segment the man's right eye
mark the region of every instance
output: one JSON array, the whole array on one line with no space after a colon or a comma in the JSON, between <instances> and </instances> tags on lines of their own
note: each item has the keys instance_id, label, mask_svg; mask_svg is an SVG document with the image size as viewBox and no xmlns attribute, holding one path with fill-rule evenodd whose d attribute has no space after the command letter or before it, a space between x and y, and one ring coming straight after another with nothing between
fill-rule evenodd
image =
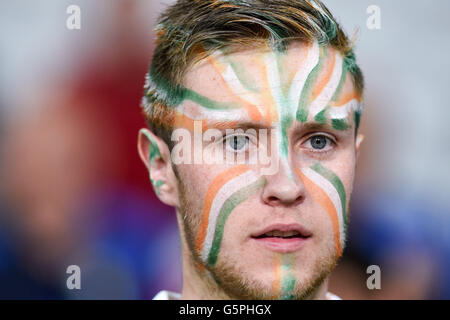
<instances>
[{"instance_id":1,"label":"man's right eye","mask_svg":"<svg viewBox=\"0 0 450 320\"><path fill-rule=\"evenodd\" d=\"M249 137L245 135L231 135L233 136L226 137L225 141L226 145L227 148L231 148L232 151L241 151L245 150L248 146L249 142Z\"/></svg>"},{"instance_id":2,"label":"man's right eye","mask_svg":"<svg viewBox=\"0 0 450 320\"><path fill-rule=\"evenodd\" d=\"M331 138L323 134L317 134L313 136L312 136L306 140L304 144L306 148L312 151L317 152L324 152L330 150L335 144Z\"/></svg>"}]
</instances>

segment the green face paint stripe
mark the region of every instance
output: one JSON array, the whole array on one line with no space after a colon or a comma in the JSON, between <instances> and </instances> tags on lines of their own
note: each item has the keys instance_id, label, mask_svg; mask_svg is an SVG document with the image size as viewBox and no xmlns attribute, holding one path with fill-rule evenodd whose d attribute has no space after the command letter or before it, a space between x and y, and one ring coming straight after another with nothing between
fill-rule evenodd
<instances>
[{"instance_id":1,"label":"green face paint stripe","mask_svg":"<svg viewBox=\"0 0 450 320\"><path fill-rule=\"evenodd\" d=\"M315 121L321 124L326 124L327 122L327 115L326 117L327 109L329 108L325 108L314 117Z\"/></svg>"},{"instance_id":2,"label":"green face paint stripe","mask_svg":"<svg viewBox=\"0 0 450 320\"><path fill-rule=\"evenodd\" d=\"M150 142L149 158L150 162L154 162L153 161L156 157L161 156L161 155L160 151L156 142L145 129L140 132L144 133L144 134Z\"/></svg>"},{"instance_id":3,"label":"green face paint stripe","mask_svg":"<svg viewBox=\"0 0 450 320\"><path fill-rule=\"evenodd\" d=\"M341 201L343 218L344 224L344 228L346 227L347 223L346 200L346 194L344 186L342 182L338 176L332 171L326 168L321 164L319 162L314 165L310 168L312 169L329 181L334 187L338 193L339 196Z\"/></svg>"},{"instance_id":4,"label":"green face paint stripe","mask_svg":"<svg viewBox=\"0 0 450 320\"><path fill-rule=\"evenodd\" d=\"M342 72L340 80L338 85L333 96L329 102L333 102L337 101L343 89L347 76L348 71L347 70L347 65L344 60L342 64ZM347 130L349 127L348 122L344 119L331 119L332 125L333 128L337 130ZM319 115L319 113L316 117L316 121L319 122L317 118ZM330 108L330 106L327 106L326 109ZM322 117L319 119L323 121ZM320 122L322 123L326 123L326 119L325 122Z\"/></svg>"},{"instance_id":5,"label":"green face paint stripe","mask_svg":"<svg viewBox=\"0 0 450 320\"><path fill-rule=\"evenodd\" d=\"M292 266L294 263L294 258L292 255L288 255L284 254L282 258L283 263L281 273L282 271L282 278L280 291L280 300L291 300L296 298L292 293L295 287L296 279L292 273Z\"/></svg>"},{"instance_id":6,"label":"green face paint stripe","mask_svg":"<svg viewBox=\"0 0 450 320\"><path fill-rule=\"evenodd\" d=\"M296 118L297 120L302 122L306 122L306 121L308 117L308 111L307 109L302 107L303 108L298 109L296 116Z\"/></svg>"},{"instance_id":7,"label":"green face paint stripe","mask_svg":"<svg viewBox=\"0 0 450 320\"><path fill-rule=\"evenodd\" d=\"M160 151L155 141L150 137L149 136L150 143L151 141L150 147L150 151L149 156L150 162L153 162L155 158L161 156L161 155Z\"/></svg>"},{"instance_id":8,"label":"green face paint stripe","mask_svg":"<svg viewBox=\"0 0 450 320\"><path fill-rule=\"evenodd\" d=\"M276 59L277 63L278 73L280 76L280 85L283 96L288 97L291 84L289 81L288 76L289 78L289 73L284 71L283 66L283 62L286 56L286 53L276 53Z\"/></svg>"},{"instance_id":9,"label":"green face paint stripe","mask_svg":"<svg viewBox=\"0 0 450 320\"><path fill-rule=\"evenodd\" d=\"M281 120L280 118L281 124L280 132L281 134L281 155L286 159L288 158L289 148L288 138L287 131L293 122L293 107L288 100L288 96L290 91L290 84L283 84L282 76L284 73L282 69L282 61L281 61L283 54L285 57L286 53L285 52L281 52L276 54L276 59L278 74L280 86L280 97L281 101L278 101L279 109L281 109Z\"/></svg>"},{"instance_id":10,"label":"green face paint stripe","mask_svg":"<svg viewBox=\"0 0 450 320\"><path fill-rule=\"evenodd\" d=\"M280 298L282 300L290 300L295 299L295 297L292 293L293 289L294 289L296 280L294 276L291 274L289 274L284 277L283 276L282 285L282 294Z\"/></svg>"},{"instance_id":11,"label":"green face paint stripe","mask_svg":"<svg viewBox=\"0 0 450 320\"><path fill-rule=\"evenodd\" d=\"M231 197L226 200L221 209L217 221L216 228L213 241L210 252L208 256L208 264L212 266L216 264L221 245L225 224L229 216L234 209L240 204L246 200L251 196L257 191L265 185L266 180L263 176L253 183L237 191L231 195Z\"/></svg>"},{"instance_id":12,"label":"green face paint stripe","mask_svg":"<svg viewBox=\"0 0 450 320\"><path fill-rule=\"evenodd\" d=\"M331 64L329 69L327 66L326 75L326 79L318 79L317 84L314 85L313 94L315 95L313 100L309 106L309 112L313 117L325 108L327 107L331 98L334 94L340 82L341 77L342 73L342 56L337 52L332 52L332 58L329 59ZM314 91L317 89L319 90L318 92ZM322 82L326 80L326 83ZM334 116L331 118L335 118Z\"/></svg>"},{"instance_id":13,"label":"green face paint stripe","mask_svg":"<svg viewBox=\"0 0 450 320\"><path fill-rule=\"evenodd\" d=\"M302 91L297 111L296 117L298 121L302 122L306 122L308 117L308 106L311 101L310 100L311 95L314 83L316 82L318 76L323 68L323 62L324 50L325 52L324 46L321 45L320 48L319 60L317 64L313 69L307 78Z\"/></svg>"},{"instance_id":14,"label":"green face paint stripe","mask_svg":"<svg viewBox=\"0 0 450 320\"><path fill-rule=\"evenodd\" d=\"M246 71L244 69L246 68L240 62L234 61L226 55L224 58L226 62L230 65L236 75L238 79L245 89L246 89L251 92L258 92L258 88L255 85L253 80L248 76Z\"/></svg>"},{"instance_id":15,"label":"green face paint stripe","mask_svg":"<svg viewBox=\"0 0 450 320\"><path fill-rule=\"evenodd\" d=\"M238 104L234 103L230 103L220 102L214 101L206 97L201 95L194 91L183 87L181 102L188 100L192 101L200 105L205 108L213 110L225 110L241 108L242 106Z\"/></svg>"},{"instance_id":16,"label":"green face paint stripe","mask_svg":"<svg viewBox=\"0 0 450 320\"><path fill-rule=\"evenodd\" d=\"M292 107L288 100L288 96L281 83L281 65L280 56L284 53L273 53L266 56L265 61L266 65L267 75L273 98L276 104L280 124L278 128L280 136L280 153L285 160L288 158L288 140L287 131L292 122Z\"/></svg>"},{"instance_id":17,"label":"green face paint stripe","mask_svg":"<svg viewBox=\"0 0 450 320\"><path fill-rule=\"evenodd\" d=\"M160 193L159 189L165 182L161 180L157 180L156 183L150 176L150 180L154 188L156 194L159 195Z\"/></svg>"},{"instance_id":18,"label":"green face paint stripe","mask_svg":"<svg viewBox=\"0 0 450 320\"><path fill-rule=\"evenodd\" d=\"M281 133L282 137L281 138L281 153L283 157L287 159L288 155L289 147L287 131L288 129L291 125L293 121L292 117L288 114L284 114L281 120Z\"/></svg>"},{"instance_id":19,"label":"green face paint stripe","mask_svg":"<svg viewBox=\"0 0 450 320\"><path fill-rule=\"evenodd\" d=\"M148 76L148 80L149 84L145 85L147 90L151 87L157 90L159 98L161 99L170 106L176 107L186 100L192 101L200 105L205 108L213 110L225 110L241 108L242 107L240 104L232 103L218 102L210 99L194 91L189 89L182 86L177 86L170 84L167 80L160 77L155 76L155 71L152 67Z\"/></svg>"},{"instance_id":20,"label":"green face paint stripe","mask_svg":"<svg viewBox=\"0 0 450 320\"><path fill-rule=\"evenodd\" d=\"M295 257L291 254L279 254L276 259L275 274L275 278L274 289L278 291L278 298L281 300L291 300L296 298L293 294L295 287L296 278L292 272L292 266L295 262ZM276 285L278 281L279 285Z\"/></svg>"},{"instance_id":21,"label":"green face paint stripe","mask_svg":"<svg viewBox=\"0 0 450 320\"><path fill-rule=\"evenodd\" d=\"M149 139L150 143L149 157L150 165L153 163L154 159L161 156L161 153L156 142L145 129L140 132L143 132L145 136ZM164 181L160 180L154 181L151 174L151 167L149 170L149 174L151 183L153 186L156 194L159 195L159 187L161 187L164 183Z\"/></svg>"},{"instance_id":22,"label":"green face paint stripe","mask_svg":"<svg viewBox=\"0 0 450 320\"><path fill-rule=\"evenodd\" d=\"M197 250L201 251L201 256L203 261L207 262L209 254L211 250L217 225L218 217L225 202L238 190L258 180L261 176L250 170L246 165L241 165L239 166L234 166L229 169L224 171L216 177L214 182L209 186L202 212L202 223L198 232L196 242L196 246Z\"/></svg>"},{"instance_id":23,"label":"green face paint stripe","mask_svg":"<svg viewBox=\"0 0 450 320\"><path fill-rule=\"evenodd\" d=\"M157 93L155 98L162 100L170 106L174 107L179 105L182 101L182 90L180 86L177 86L171 83L166 79L158 75L157 71L155 70L155 66L152 64L148 73L145 88L146 90L155 89ZM147 90L146 95L149 94Z\"/></svg>"},{"instance_id":24,"label":"green face paint stripe","mask_svg":"<svg viewBox=\"0 0 450 320\"><path fill-rule=\"evenodd\" d=\"M331 102L337 101L341 93L346 80L347 74L347 67L345 63L343 61L342 66L342 72L340 80L338 85L331 99Z\"/></svg>"},{"instance_id":25,"label":"green face paint stripe","mask_svg":"<svg viewBox=\"0 0 450 320\"><path fill-rule=\"evenodd\" d=\"M160 180L157 180L154 185L155 185L156 188L158 188L164 184L164 181Z\"/></svg>"},{"instance_id":26,"label":"green face paint stripe","mask_svg":"<svg viewBox=\"0 0 450 320\"><path fill-rule=\"evenodd\" d=\"M346 119L332 119L332 126L334 129L343 131L348 129L349 127L349 125Z\"/></svg>"},{"instance_id":27,"label":"green face paint stripe","mask_svg":"<svg viewBox=\"0 0 450 320\"><path fill-rule=\"evenodd\" d=\"M293 118L292 113L286 102L286 100L284 100L285 107L283 107L281 115L281 136L281 155L286 159L288 158L289 148L288 134L287 132L288 130L291 126L293 122Z\"/></svg>"}]
</instances>

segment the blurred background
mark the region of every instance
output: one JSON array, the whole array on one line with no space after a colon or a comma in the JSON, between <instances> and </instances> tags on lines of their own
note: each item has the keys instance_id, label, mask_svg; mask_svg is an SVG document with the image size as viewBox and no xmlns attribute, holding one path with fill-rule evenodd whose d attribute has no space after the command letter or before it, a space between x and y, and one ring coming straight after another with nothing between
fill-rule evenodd
<instances>
[{"instance_id":1,"label":"blurred background","mask_svg":"<svg viewBox=\"0 0 450 320\"><path fill-rule=\"evenodd\" d=\"M137 132L145 124L139 108L145 74L151 59L154 36L152 30L157 16L171 0L74 0L0 1L0 299L150 299L161 289L181 291L181 253L174 210L160 203L153 192L147 173L137 154ZM361 151L352 203L350 236L344 257L330 280L330 291L346 299L450 299L450 157L448 120L450 116L450 61L447 56L450 49L450 1L444 0L429 2L405 0L324 0L350 36L357 32L356 53L366 79L365 108L361 129L366 138ZM82 290L68 290L66 268L73 264L80 266L82 273ZM81 30L68 30L66 8L73 3L81 8ZM377 264L381 270L381 290L368 290L366 268ZM372 4L381 9L381 29L370 30L365 23L370 15L366 10Z\"/></svg>"}]
</instances>

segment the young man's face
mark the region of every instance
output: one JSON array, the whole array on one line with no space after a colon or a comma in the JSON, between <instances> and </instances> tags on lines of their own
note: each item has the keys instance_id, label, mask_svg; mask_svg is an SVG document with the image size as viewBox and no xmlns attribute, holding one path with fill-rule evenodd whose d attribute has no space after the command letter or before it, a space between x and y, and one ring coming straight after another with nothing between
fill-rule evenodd
<instances>
[{"instance_id":1,"label":"young man's face","mask_svg":"<svg viewBox=\"0 0 450 320\"><path fill-rule=\"evenodd\" d=\"M360 97L355 91L352 79L340 54L330 47L323 47L316 44L292 43L284 53L263 48L229 53L217 53L189 69L185 78L186 98L177 110L175 128L193 128L193 120L202 120L203 130L210 128L220 129L221 135L202 142L203 151L210 145L220 146L223 160L215 163L177 164L179 207L184 236L198 272L212 277L228 295L243 298L304 298L320 285L334 266L344 247L347 216L354 175L357 150L359 145L355 132L360 113ZM262 162L257 156L261 150L270 156L270 164ZM246 155L245 162L230 161L233 155ZM241 132L227 133L226 129L243 128ZM267 139L263 139L261 129L267 129ZM192 153L201 152L192 143Z\"/></svg>"}]
</instances>

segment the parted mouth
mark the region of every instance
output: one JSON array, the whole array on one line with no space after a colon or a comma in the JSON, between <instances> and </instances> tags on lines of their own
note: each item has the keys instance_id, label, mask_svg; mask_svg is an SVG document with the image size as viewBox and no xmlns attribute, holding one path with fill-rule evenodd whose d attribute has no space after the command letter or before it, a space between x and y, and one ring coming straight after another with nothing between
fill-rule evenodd
<instances>
[{"instance_id":1,"label":"parted mouth","mask_svg":"<svg viewBox=\"0 0 450 320\"><path fill-rule=\"evenodd\" d=\"M284 239L299 238L308 238L312 236L312 234L309 230L298 224L273 224L251 235L251 237L256 239L271 238L280 238Z\"/></svg>"}]
</instances>

